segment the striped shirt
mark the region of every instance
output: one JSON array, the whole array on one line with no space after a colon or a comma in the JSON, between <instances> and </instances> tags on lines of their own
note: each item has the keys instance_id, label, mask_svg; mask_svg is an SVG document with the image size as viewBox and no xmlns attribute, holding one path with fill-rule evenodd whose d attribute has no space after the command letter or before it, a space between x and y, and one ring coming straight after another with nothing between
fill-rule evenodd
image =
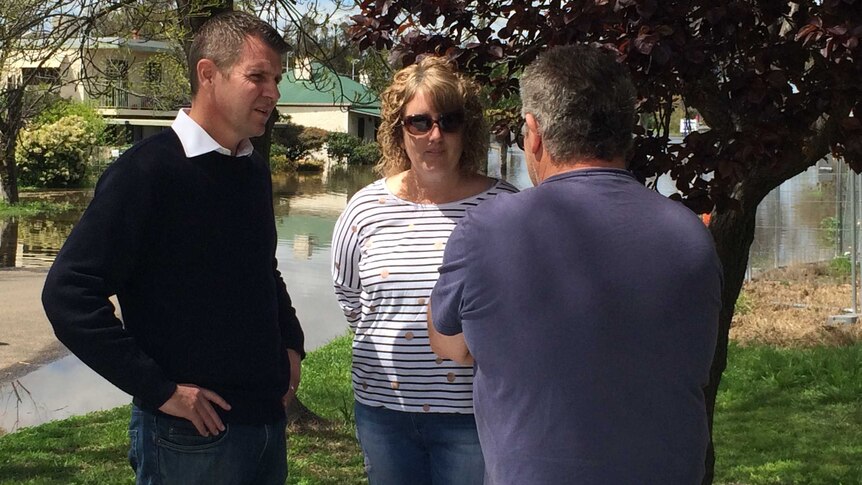
<instances>
[{"instance_id":1,"label":"striped shirt","mask_svg":"<svg viewBox=\"0 0 862 485\"><path fill-rule=\"evenodd\" d=\"M474 206L501 193L515 193L517 188L499 179L486 191L458 201L441 204L419 204L404 200L393 194L381 179L362 189L353 196L335 226L332 247L332 269L336 296L354 334L352 349L352 382L356 400L364 404L408 412L473 413L472 392L473 368L439 358L430 348L426 321L427 301L436 282L446 243L457 222Z\"/></svg>"}]
</instances>

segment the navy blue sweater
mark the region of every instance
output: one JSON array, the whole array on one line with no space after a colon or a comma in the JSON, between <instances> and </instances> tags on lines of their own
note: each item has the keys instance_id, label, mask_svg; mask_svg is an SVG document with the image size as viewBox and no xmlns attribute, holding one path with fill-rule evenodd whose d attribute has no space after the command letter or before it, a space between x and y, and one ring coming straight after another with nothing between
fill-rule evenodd
<instances>
[{"instance_id":1,"label":"navy blue sweater","mask_svg":"<svg viewBox=\"0 0 862 485\"><path fill-rule=\"evenodd\" d=\"M80 359L119 388L132 395L137 405L154 412L171 396L179 382L213 389L232 406L232 411L220 413L226 423L269 423L285 416L280 400L290 384L288 347L303 354L303 334L275 261L276 235L272 205L271 180L267 165L256 153L247 157L231 157L214 152L187 159L176 133L169 128L129 149L106 170L96 187L94 199L66 241L48 275L42 297L45 309L59 339ZM116 318L109 296L116 294L122 311L122 322Z\"/></svg>"}]
</instances>

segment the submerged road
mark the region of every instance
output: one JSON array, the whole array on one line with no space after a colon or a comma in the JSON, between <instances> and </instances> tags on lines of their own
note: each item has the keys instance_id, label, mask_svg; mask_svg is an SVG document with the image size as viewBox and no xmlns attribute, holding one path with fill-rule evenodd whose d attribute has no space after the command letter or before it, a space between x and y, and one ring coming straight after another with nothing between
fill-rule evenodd
<instances>
[{"instance_id":1,"label":"submerged road","mask_svg":"<svg viewBox=\"0 0 862 485\"><path fill-rule=\"evenodd\" d=\"M64 346L58 342L43 310L41 302L41 293L47 272L43 270L13 269L0 269L0 385L9 382L37 369L40 365L50 362L68 353Z\"/></svg>"}]
</instances>

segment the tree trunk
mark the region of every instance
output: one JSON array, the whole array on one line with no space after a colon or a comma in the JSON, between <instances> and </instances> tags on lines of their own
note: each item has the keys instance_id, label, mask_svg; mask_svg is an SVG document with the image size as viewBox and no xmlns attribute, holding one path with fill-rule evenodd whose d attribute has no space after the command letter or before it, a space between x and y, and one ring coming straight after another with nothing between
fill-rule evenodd
<instances>
[{"instance_id":1,"label":"tree trunk","mask_svg":"<svg viewBox=\"0 0 862 485\"><path fill-rule=\"evenodd\" d=\"M729 208L713 213L709 228L713 236L723 272L722 307L719 318L717 342L710 372L710 383L704 388L710 436L706 459L706 470L703 485L712 484L715 476L715 456L713 438L713 425L716 400L723 372L726 368L730 328L737 299L742 288L749 257L750 247L754 239L757 207L767 195L785 181L801 173L816 162L824 154L798 153L790 159L785 160L781 170L776 170L768 164L763 164L751 171L735 192L734 197L739 203L738 208Z\"/></svg>"},{"instance_id":2,"label":"tree trunk","mask_svg":"<svg viewBox=\"0 0 862 485\"><path fill-rule=\"evenodd\" d=\"M328 422L327 420L310 410L300 401L298 397L295 397L288 406L286 413L288 425L293 425L301 427L311 425L320 425Z\"/></svg>"},{"instance_id":3,"label":"tree trunk","mask_svg":"<svg viewBox=\"0 0 862 485\"><path fill-rule=\"evenodd\" d=\"M268 162L269 162L271 152L272 134L275 122L279 119L280 116L277 108L275 108L267 122L265 132L260 136L251 139L252 144L257 152Z\"/></svg>"},{"instance_id":4,"label":"tree trunk","mask_svg":"<svg viewBox=\"0 0 862 485\"><path fill-rule=\"evenodd\" d=\"M18 232L19 224L16 218L0 221L0 268L15 267L18 241Z\"/></svg>"},{"instance_id":5,"label":"tree trunk","mask_svg":"<svg viewBox=\"0 0 862 485\"><path fill-rule=\"evenodd\" d=\"M719 318L719 328L715 351L709 377L709 383L704 390L710 435L706 459L706 473L703 481L704 485L713 484L715 469L715 454L712 436L716 397L723 373L726 367L730 325L732 321L735 304L742 287L749 256L749 249L753 241L756 221L756 203L753 207L745 208L738 212L731 210L717 213L711 218L710 229L716 243L716 247L723 269L722 307Z\"/></svg>"},{"instance_id":6,"label":"tree trunk","mask_svg":"<svg viewBox=\"0 0 862 485\"><path fill-rule=\"evenodd\" d=\"M23 87L9 88L5 94L6 115L5 122L0 128L0 166L0 198L12 204L17 204L19 200L17 166L15 159L15 154L18 136L23 124Z\"/></svg>"},{"instance_id":7,"label":"tree trunk","mask_svg":"<svg viewBox=\"0 0 862 485\"><path fill-rule=\"evenodd\" d=\"M12 158L4 156L2 162L2 173L0 173L0 200L4 200L11 204L17 204L19 201L19 196L17 184L17 166L14 159L14 150ZM6 143L12 143L7 141Z\"/></svg>"},{"instance_id":8,"label":"tree trunk","mask_svg":"<svg viewBox=\"0 0 862 485\"><path fill-rule=\"evenodd\" d=\"M506 142L500 142L500 163L501 179L505 179L507 175L508 168L509 154L509 149L510 145Z\"/></svg>"}]
</instances>

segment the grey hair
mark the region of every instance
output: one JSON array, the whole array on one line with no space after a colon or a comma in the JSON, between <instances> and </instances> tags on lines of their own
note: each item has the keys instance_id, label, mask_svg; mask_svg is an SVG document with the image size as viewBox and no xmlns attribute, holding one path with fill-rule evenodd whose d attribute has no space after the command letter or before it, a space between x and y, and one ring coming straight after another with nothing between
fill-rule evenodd
<instances>
[{"instance_id":1,"label":"grey hair","mask_svg":"<svg viewBox=\"0 0 862 485\"><path fill-rule=\"evenodd\" d=\"M188 60L192 98L196 95L199 85L196 67L200 59L209 59L213 61L220 71L225 72L230 70L237 62L244 43L247 37L255 37L279 54L283 54L289 50L289 46L275 28L257 17L248 13L240 11L228 11L214 16L207 20L195 35L189 50Z\"/></svg>"},{"instance_id":2,"label":"grey hair","mask_svg":"<svg viewBox=\"0 0 862 485\"><path fill-rule=\"evenodd\" d=\"M632 145L632 131L635 124L636 91L627 68L616 61L615 56L609 51L586 45L555 46L543 53L524 70L520 83L523 115L530 113L536 118L543 141L554 163L562 164L577 158L594 158L609 161L624 158Z\"/></svg>"}]
</instances>

